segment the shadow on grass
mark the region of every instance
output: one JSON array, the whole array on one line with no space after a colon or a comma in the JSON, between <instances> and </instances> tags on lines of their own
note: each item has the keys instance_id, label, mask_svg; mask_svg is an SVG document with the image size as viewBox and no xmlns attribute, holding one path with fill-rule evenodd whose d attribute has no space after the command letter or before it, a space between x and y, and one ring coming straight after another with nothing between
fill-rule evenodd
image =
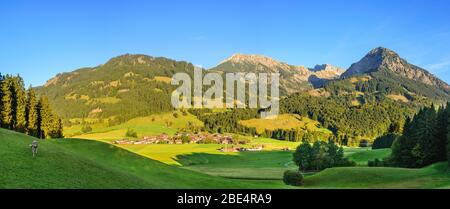
<instances>
[{"instance_id":1,"label":"shadow on grass","mask_svg":"<svg viewBox=\"0 0 450 209\"><path fill-rule=\"evenodd\" d=\"M222 154L195 153L183 155L178 155L174 160L181 164L184 168L212 175L235 179L264 180L281 180L285 170L296 169L296 167L292 161L292 152L286 151L263 151L261 152L244 152L229 154L224 153Z\"/></svg>"}]
</instances>

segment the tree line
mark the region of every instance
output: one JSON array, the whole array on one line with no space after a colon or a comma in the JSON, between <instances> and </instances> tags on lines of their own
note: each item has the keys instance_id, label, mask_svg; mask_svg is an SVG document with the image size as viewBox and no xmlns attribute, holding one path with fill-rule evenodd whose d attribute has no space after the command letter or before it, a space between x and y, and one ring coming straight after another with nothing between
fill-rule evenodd
<instances>
[{"instance_id":1,"label":"tree line","mask_svg":"<svg viewBox=\"0 0 450 209\"><path fill-rule=\"evenodd\" d=\"M422 108L412 119L408 119L405 124L403 135L395 140L392 146L392 154L389 158L384 160L384 164L401 167L418 168L430 165L434 163L448 160L450 166L450 103L446 103L448 105L437 108L433 105L429 107Z\"/></svg>"},{"instance_id":2,"label":"tree line","mask_svg":"<svg viewBox=\"0 0 450 209\"><path fill-rule=\"evenodd\" d=\"M296 165L299 166L299 171L305 172L308 171L319 171L323 170L327 168L338 167L349 167L356 166L356 163L344 157L344 152L343 148L338 146L332 141L327 142L321 141L315 141L312 146L311 143L305 142L298 146L296 150L293 155L293 160Z\"/></svg>"},{"instance_id":3,"label":"tree line","mask_svg":"<svg viewBox=\"0 0 450 209\"><path fill-rule=\"evenodd\" d=\"M352 102L355 98L351 96L344 96L316 97L305 94L299 93L290 96L280 101L280 113L296 114L316 120L320 122L324 128L331 130L336 138L335 141L342 145L357 146L362 139L372 139L384 135L392 130L395 133L401 133L404 124L407 117L411 115L416 111L415 108L404 104L389 100L380 95L378 97L371 95L363 95L358 99L359 105L353 105Z\"/></svg>"},{"instance_id":4,"label":"tree line","mask_svg":"<svg viewBox=\"0 0 450 209\"><path fill-rule=\"evenodd\" d=\"M28 135L44 139L47 138L63 138L63 129L61 121L57 115L52 112L47 96L42 96L38 97L35 91L31 86L26 90L24 86L24 81L20 76L2 75L0 73L0 126L3 128L13 130L19 132L28 134Z\"/></svg>"}]
</instances>

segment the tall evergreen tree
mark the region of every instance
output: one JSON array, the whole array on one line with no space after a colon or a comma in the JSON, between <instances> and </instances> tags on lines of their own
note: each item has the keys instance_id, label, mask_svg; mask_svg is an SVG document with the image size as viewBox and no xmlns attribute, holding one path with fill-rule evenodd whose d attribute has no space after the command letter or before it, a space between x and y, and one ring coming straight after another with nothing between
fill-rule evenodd
<instances>
[{"instance_id":1,"label":"tall evergreen tree","mask_svg":"<svg viewBox=\"0 0 450 209\"><path fill-rule=\"evenodd\" d=\"M450 166L450 119L448 120L447 129L447 144L446 149L447 153L447 157L449 168ZM450 103L447 103L446 109L448 112L450 112ZM449 113L449 117L450 117L450 113Z\"/></svg>"},{"instance_id":2,"label":"tall evergreen tree","mask_svg":"<svg viewBox=\"0 0 450 209\"><path fill-rule=\"evenodd\" d=\"M437 123L437 116L435 108L433 104L431 108L426 108L419 122L419 126L415 128L417 131L416 133L418 138L418 142L414 149L413 148L413 153L416 157L418 167L422 167L433 163L439 161L438 158L437 150L439 150L437 141L435 137L437 130L436 131Z\"/></svg>"},{"instance_id":3,"label":"tall evergreen tree","mask_svg":"<svg viewBox=\"0 0 450 209\"><path fill-rule=\"evenodd\" d=\"M26 125L27 133L32 136L39 137L38 132L37 134L38 128L38 112L37 108L38 102L34 89L30 86L27 93L26 115L27 122Z\"/></svg>"},{"instance_id":4,"label":"tall evergreen tree","mask_svg":"<svg viewBox=\"0 0 450 209\"><path fill-rule=\"evenodd\" d=\"M423 167L438 162L443 161L447 158L445 150L446 145L449 135L449 130L450 126L449 122L450 112L450 107L448 106L445 108L441 107L437 112L433 104L430 108L423 108L414 116L413 120L409 120L405 123L403 136L398 138L394 143L392 147L392 154L390 159L392 164L401 167Z\"/></svg>"},{"instance_id":5,"label":"tall evergreen tree","mask_svg":"<svg viewBox=\"0 0 450 209\"><path fill-rule=\"evenodd\" d=\"M434 161L444 161L447 159L446 152L447 138L448 130L448 126L450 114L450 108L448 103L446 107L440 107L438 113L437 118L436 131L435 140L433 144L436 150L434 151L435 155L435 157Z\"/></svg>"},{"instance_id":6,"label":"tall evergreen tree","mask_svg":"<svg viewBox=\"0 0 450 209\"><path fill-rule=\"evenodd\" d=\"M3 109L3 104L2 100L3 96L2 90L3 82L4 79L2 74L0 72L0 127L2 127L2 118L1 114Z\"/></svg>"},{"instance_id":7,"label":"tall evergreen tree","mask_svg":"<svg viewBox=\"0 0 450 209\"><path fill-rule=\"evenodd\" d=\"M23 132L23 134L26 130L26 92L25 92L23 79L18 75L19 76L17 76L13 78L12 87L12 92L13 114L13 129L19 132Z\"/></svg>"},{"instance_id":8,"label":"tall evergreen tree","mask_svg":"<svg viewBox=\"0 0 450 209\"><path fill-rule=\"evenodd\" d=\"M13 79L11 76L7 75L4 79L1 86L2 96L1 100L2 106L1 116L2 120L2 127L8 129L13 129L13 98L12 91Z\"/></svg>"},{"instance_id":9,"label":"tall evergreen tree","mask_svg":"<svg viewBox=\"0 0 450 209\"><path fill-rule=\"evenodd\" d=\"M45 139L50 137L50 134L52 126L52 116L49 103L47 97L43 95L43 96L40 97L38 104L38 130L38 134L39 138Z\"/></svg>"}]
</instances>

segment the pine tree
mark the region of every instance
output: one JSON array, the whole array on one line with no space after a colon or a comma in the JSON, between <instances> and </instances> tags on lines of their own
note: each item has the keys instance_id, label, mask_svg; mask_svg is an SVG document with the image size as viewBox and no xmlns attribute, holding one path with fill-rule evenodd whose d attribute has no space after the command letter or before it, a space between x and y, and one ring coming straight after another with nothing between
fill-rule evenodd
<instances>
[{"instance_id":1,"label":"pine tree","mask_svg":"<svg viewBox=\"0 0 450 209\"><path fill-rule=\"evenodd\" d=\"M24 133L26 130L26 92L25 92L23 79L19 76L17 76L13 78L12 88L13 118L13 130Z\"/></svg>"},{"instance_id":2,"label":"pine tree","mask_svg":"<svg viewBox=\"0 0 450 209\"><path fill-rule=\"evenodd\" d=\"M397 166L402 167L415 167L416 161L415 157L413 155L412 151L414 147L417 143L418 138L414 136L413 132L417 126L418 116L422 114L423 110L420 110L418 114L412 119L408 118L405 123L404 128L403 136L402 136L395 140L392 146L392 154L390 158L391 163Z\"/></svg>"},{"instance_id":3,"label":"pine tree","mask_svg":"<svg viewBox=\"0 0 450 209\"><path fill-rule=\"evenodd\" d=\"M433 144L436 150L434 151L435 155L435 157L434 161L438 162L439 161L444 161L447 159L446 156L447 135L448 131L448 126L450 114L450 108L447 104L447 107L440 107L438 113L437 118L436 131L435 140Z\"/></svg>"},{"instance_id":4,"label":"pine tree","mask_svg":"<svg viewBox=\"0 0 450 209\"><path fill-rule=\"evenodd\" d=\"M3 111L2 112L3 108L3 104L2 100L3 96L2 90L3 82L4 78L2 74L0 72L0 127L2 127L2 118L1 114Z\"/></svg>"},{"instance_id":5,"label":"pine tree","mask_svg":"<svg viewBox=\"0 0 450 209\"><path fill-rule=\"evenodd\" d=\"M54 138L63 138L62 127L62 123L60 119L54 115L52 115L52 119L51 120L49 136L47 137Z\"/></svg>"},{"instance_id":6,"label":"pine tree","mask_svg":"<svg viewBox=\"0 0 450 209\"><path fill-rule=\"evenodd\" d=\"M13 104L12 85L12 80L13 78L11 76L7 75L4 79L1 86L2 96L1 100L2 106L1 116L2 120L2 127L8 129L12 129L13 127Z\"/></svg>"},{"instance_id":7,"label":"pine tree","mask_svg":"<svg viewBox=\"0 0 450 209\"><path fill-rule=\"evenodd\" d=\"M446 145L447 153L447 157L449 168L450 166L450 119L448 120L447 129L447 147ZM449 112L450 112L450 103L447 103L446 109L448 113ZM450 113L449 115L450 118Z\"/></svg>"},{"instance_id":8,"label":"pine tree","mask_svg":"<svg viewBox=\"0 0 450 209\"><path fill-rule=\"evenodd\" d=\"M413 150L413 154L415 154L417 158L417 167L422 167L428 165L432 163L437 162L437 156L436 151L438 150L436 140L435 138L436 134L436 113L434 105L430 108L426 108L419 122L420 125L416 128L417 132L416 133L418 138L418 142Z\"/></svg>"},{"instance_id":9,"label":"pine tree","mask_svg":"<svg viewBox=\"0 0 450 209\"><path fill-rule=\"evenodd\" d=\"M38 126L38 112L37 107L38 103L36 95L34 89L30 86L27 93L26 115L27 122L26 125L27 133L32 136L39 137L38 132L37 134Z\"/></svg>"},{"instance_id":10,"label":"pine tree","mask_svg":"<svg viewBox=\"0 0 450 209\"><path fill-rule=\"evenodd\" d=\"M437 113L433 104L430 108L423 108L414 116L413 120L407 120L404 127L404 134L395 141L392 147L391 161L394 165L402 167L421 167L429 165L433 163L445 160L445 146L448 135L449 115L449 108L440 108Z\"/></svg>"},{"instance_id":11,"label":"pine tree","mask_svg":"<svg viewBox=\"0 0 450 209\"><path fill-rule=\"evenodd\" d=\"M38 137L42 139L49 138L52 126L52 115L50 109L50 107L47 96L41 96L38 103Z\"/></svg>"}]
</instances>

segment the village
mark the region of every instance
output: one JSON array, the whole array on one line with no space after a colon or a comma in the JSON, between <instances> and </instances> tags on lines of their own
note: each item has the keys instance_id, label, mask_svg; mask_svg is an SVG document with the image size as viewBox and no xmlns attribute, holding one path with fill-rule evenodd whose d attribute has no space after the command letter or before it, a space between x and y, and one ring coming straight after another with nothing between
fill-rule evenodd
<instances>
[{"instance_id":1,"label":"village","mask_svg":"<svg viewBox=\"0 0 450 209\"><path fill-rule=\"evenodd\" d=\"M198 133L194 134L190 133L178 133L173 136L164 133L159 135L153 136L145 136L140 139L133 140L129 139L123 139L112 141L113 144L122 145L138 145L161 144L221 144L226 145L218 150L221 152L248 152L263 151L265 145L254 146L250 148L241 147L241 145L246 145L247 141L243 140L239 140L233 139L233 137L229 135L225 135L216 133L215 134L205 133Z\"/></svg>"}]
</instances>

